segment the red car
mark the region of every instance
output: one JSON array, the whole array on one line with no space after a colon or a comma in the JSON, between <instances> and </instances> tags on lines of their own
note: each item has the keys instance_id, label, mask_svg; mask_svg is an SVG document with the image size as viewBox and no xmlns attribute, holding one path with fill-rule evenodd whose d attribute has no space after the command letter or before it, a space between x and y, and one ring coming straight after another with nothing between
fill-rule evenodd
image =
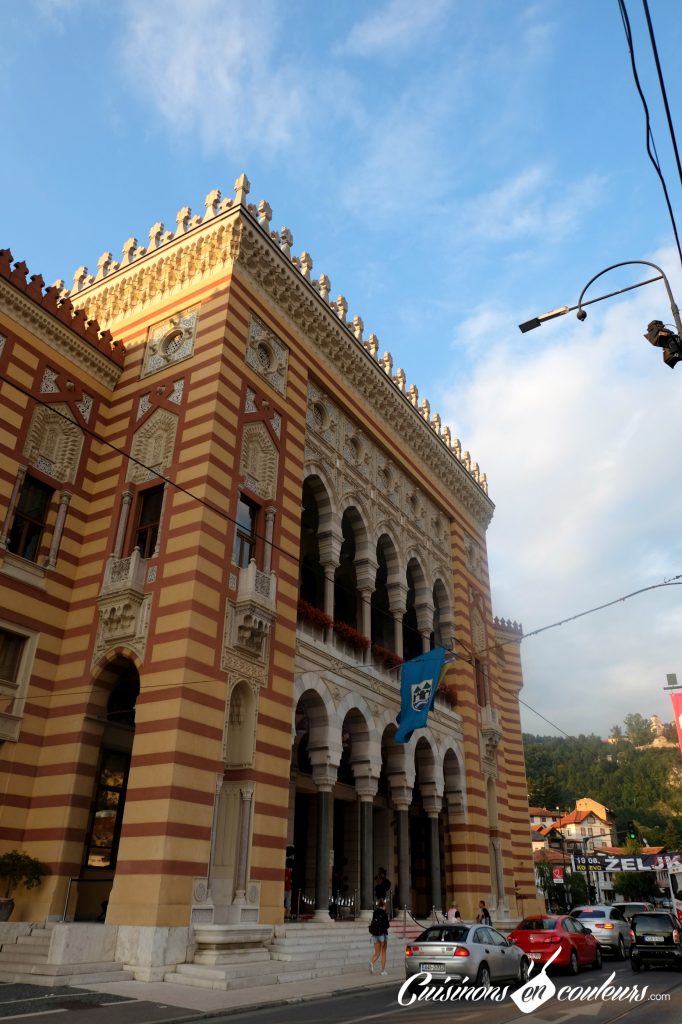
<instances>
[{"instance_id":1,"label":"red car","mask_svg":"<svg viewBox=\"0 0 682 1024\"><path fill-rule=\"evenodd\" d=\"M553 966L564 967L573 975L577 974L581 966L591 966L599 970L602 965L602 956L598 943L588 928L570 916L538 914L528 917L521 921L508 936L509 940L526 952L530 960L538 965L546 962L559 947L560 951L553 961Z\"/></svg>"}]
</instances>

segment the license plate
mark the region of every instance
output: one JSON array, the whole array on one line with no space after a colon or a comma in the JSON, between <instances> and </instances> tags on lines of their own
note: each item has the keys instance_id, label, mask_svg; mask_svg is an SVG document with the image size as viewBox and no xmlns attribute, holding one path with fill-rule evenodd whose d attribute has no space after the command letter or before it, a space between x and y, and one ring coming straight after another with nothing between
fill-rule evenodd
<instances>
[{"instance_id":1,"label":"license plate","mask_svg":"<svg viewBox=\"0 0 682 1024\"><path fill-rule=\"evenodd\" d=\"M539 960L542 958L542 954L538 952L531 952L528 954L531 959L535 960Z\"/></svg>"},{"instance_id":2,"label":"license plate","mask_svg":"<svg viewBox=\"0 0 682 1024\"><path fill-rule=\"evenodd\" d=\"M420 971L427 971L430 973L445 973L445 964L441 963L420 962Z\"/></svg>"},{"instance_id":3,"label":"license plate","mask_svg":"<svg viewBox=\"0 0 682 1024\"><path fill-rule=\"evenodd\" d=\"M665 940L664 936L660 935L645 935L644 938L645 942L651 942L656 943L658 942L663 943Z\"/></svg>"}]
</instances>

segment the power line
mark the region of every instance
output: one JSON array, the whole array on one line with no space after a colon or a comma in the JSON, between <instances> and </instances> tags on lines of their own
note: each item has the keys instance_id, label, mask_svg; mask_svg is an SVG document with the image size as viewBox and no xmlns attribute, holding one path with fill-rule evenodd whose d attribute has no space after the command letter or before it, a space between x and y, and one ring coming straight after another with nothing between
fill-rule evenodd
<instances>
[{"instance_id":1,"label":"power line","mask_svg":"<svg viewBox=\"0 0 682 1024\"><path fill-rule=\"evenodd\" d=\"M680 585L681 574L660 583L651 585L539 628L505 640L497 641L478 651L473 651L465 641L458 637L454 638L468 656L458 659L473 666L475 658L509 644L517 644L524 640L590 615L643 593L663 587ZM216 514L220 518L236 526L236 520L226 512L205 499L200 497L159 471L148 466L128 452L104 438L88 427L78 425L86 434L157 477ZM74 421L51 404L33 394L8 378L0 375L0 380L12 387L27 398L48 409L72 425ZM57 694L45 695L45 700L58 696L75 695L92 692L90 686L78 689L61 691ZM419 633L415 628L380 609L382 615L412 632ZM299 560L274 542L270 542L273 549L298 564ZM565 735L564 730L547 719L524 701L519 702ZM160 683L158 687L148 686L147 691L164 688L165 684ZM212 682L216 680L200 680L193 683ZM334 577L323 577L331 582L336 582ZM361 596L362 603L372 602ZM32 700L44 699L33 695Z\"/></svg>"},{"instance_id":2,"label":"power line","mask_svg":"<svg viewBox=\"0 0 682 1024\"><path fill-rule=\"evenodd\" d=\"M647 22L653 54L655 61L668 124L669 131L675 155L680 181L682 184L682 167L668 101L667 94L660 62L659 59L657 46L647 0L643 0L643 5Z\"/></svg>"},{"instance_id":3,"label":"power line","mask_svg":"<svg viewBox=\"0 0 682 1024\"><path fill-rule=\"evenodd\" d=\"M652 132L648 107L640 82L635 60L632 35L629 18L624 0L618 0L619 7L629 50L634 81L642 103L645 115L646 133L646 144L647 152L661 183L672 226L679 258L682 265L682 252L676 223L668 192L667 185L658 158Z\"/></svg>"}]
</instances>

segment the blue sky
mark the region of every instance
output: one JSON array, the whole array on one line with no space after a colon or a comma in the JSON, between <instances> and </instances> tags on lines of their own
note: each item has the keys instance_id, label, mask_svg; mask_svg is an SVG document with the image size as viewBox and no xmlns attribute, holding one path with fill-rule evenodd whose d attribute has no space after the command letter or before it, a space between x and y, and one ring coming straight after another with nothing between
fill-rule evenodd
<instances>
[{"instance_id":1,"label":"blue sky","mask_svg":"<svg viewBox=\"0 0 682 1024\"><path fill-rule=\"evenodd\" d=\"M671 319L660 283L593 307L584 325L568 317L521 336L516 324L557 304L574 304L585 282L606 265L631 258L661 262L682 302L682 275L660 186L646 155L644 124L616 0L498 0L383 0L326 5L258 0L122 0L117 4L79 0L4 0L0 85L3 103L2 242L50 283L85 264L93 271L103 250L118 254L131 234L145 244L149 228L158 219L173 228L177 209L187 205L201 213L205 194L215 187L230 195L237 175L247 172L255 202L266 198L273 210L273 227L292 230L295 254L306 249L333 286L379 341L485 470L497 510L488 535L495 610L530 630L682 572L682 470L677 441L681 416L682 366L672 373L641 337L650 318ZM630 711L671 717L663 688L666 672L682 671L680 590L671 586L524 643L525 700L567 732L607 732ZM652 114L655 137L676 212L681 193L639 0L628 0L640 73ZM682 25L675 0L649 0L674 121L680 113ZM647 277L645 267L612 273L595 286L598 294ZM530 732L550 729L528 711L523 722Z\"/></svg>"}]
</instances>

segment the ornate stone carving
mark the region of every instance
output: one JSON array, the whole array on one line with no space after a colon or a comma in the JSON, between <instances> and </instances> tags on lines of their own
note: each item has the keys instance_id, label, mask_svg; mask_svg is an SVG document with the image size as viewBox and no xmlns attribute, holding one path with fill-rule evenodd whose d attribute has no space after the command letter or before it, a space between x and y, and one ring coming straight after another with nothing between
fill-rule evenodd
<instances>
[{"instance_id":1,"label":"ornate stone carving","mask_svg":"<svg viewBox=\"0 0 682 1024\"><path fill-rule=\"evenodd\" d=\"M33 412L24 448L24 454L29 462L43 472L62 483L73 482L77 474L84 438L81 428L74 421L73 414L66 404L59 403L51 407L37 406Z\"/></svg>"},{"instance_id":2,"label":"ornate stone carving","mask_svg":"<svg viewBox=\"0 0 682 1024\"><path fill-rule=\"evenodd\" d=\"M250 490L263 499L274 499L276 495L276 486L278 466L278 451L264 424L260 422L245 424L242 436L242 445L240 461L240 474L245 480Z\"/></svg>"},{"instance_id":3,"label":"ornate stone carving","mask_svg":"<svg viewBox=\"0 0 682 1024\"><path fill-rule=\"evenodd\" d=\"M178 313L150 329L147 341L141 377L146 376L170 365L189 358L193 353L199 312L195 309Z\"/></svg>"},{"instance_id":4,"label":"ornate stone carving","mask_svg":"<svg viewBox=\"0 0 682 1024\"><path fill-rule=\"evenodd\" d=\"M286 380L288 360L288 349L266 325L256 316L252 313L247 342L246 361L249 366L282 396L286 396Z\"/></svg>"},{"instance_id":5,"label":"ornate stone carving","mask_svg":"<svg viewBox=\"0 0 682 1024\"><path fill-rule=\"evenodd\" d=\"M480 547L476 541L468 534L463 533L465 562L468 569L476 578L481 579L483 575L483 559Z\"/></svg>"},{"instance_id":6,"label":"ornate stone carving","mask_svg":"<svg viewBox=\"0 0 682 1024\"><path fill-rule=\"evenodd\" d=\"M497 749L502 736L502 732L499 715L496 709L489 705L480 708L481 747L483 759L494 763L496 758Z\"/></svg>"},{"instance_id":7,"label":"ornate stone carving","mask_svg":"<svg viewBox=\"0 0 682 1024\"><path fill-rule=\"evenodd\" d=\"M152 597L144 593L145 576L147 564L137 549L128 557L119 559L112 556L107 561L101 590L98 598L99 620L93 659L93 663L113 647L123 644L133 650L143 659L146 646Z\"/></svg>"},{"instance_id":8,"label":"ornate stone carving","mask_svg":"<svg viewBox=\"0 0 682 1024\"><path fill-rule=\"evenodd\" d=\"M274 573L266 573L258 571L254 560L246 568L241 570L236 601L232 604L228 604L225 636L227 645L249 655L262 662L265 658L267 641L272 625L276 618L276 578Z\"/></svg>"},{"instance_id":9,"label":"ornate stone carving","mask_svg":"<svg viewBox=\"0 0 682 1024\"><path fill-rule=\"evenodd\" d=\"M129 460L126 480L136 483L143 483L155 475L144 467L162 473L172 460L177 426L177 417L169 411L159 408L136 431L133 438L131 453L136 461Z\"/></svg>"}]
</instances>

